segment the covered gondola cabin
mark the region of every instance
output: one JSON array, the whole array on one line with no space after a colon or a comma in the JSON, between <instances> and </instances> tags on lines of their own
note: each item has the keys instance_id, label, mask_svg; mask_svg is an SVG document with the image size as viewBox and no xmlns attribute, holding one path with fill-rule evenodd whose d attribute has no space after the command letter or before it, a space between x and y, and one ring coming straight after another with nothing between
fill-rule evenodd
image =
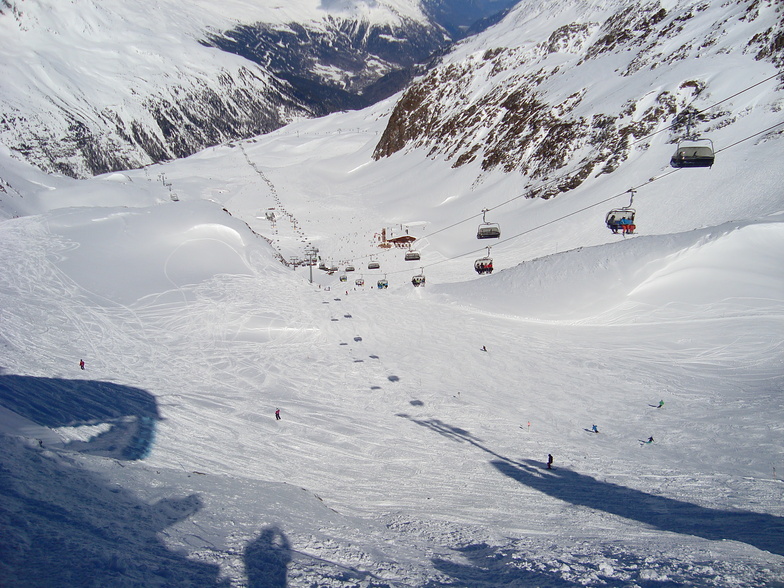
<instances>
[{"instance_id":1,"label":"covered gondola cabin","mask_svg":"<svg viewBox=\"0 0 784 588\"><path fill-rule=\"evenodd\" d=\"M483 221L479 226L477 230L477 239L483 239L500 238L500 225L496 223L491 223L486 220L486 213L488 209L482 209Z\"/></svg>"}]
</instances>

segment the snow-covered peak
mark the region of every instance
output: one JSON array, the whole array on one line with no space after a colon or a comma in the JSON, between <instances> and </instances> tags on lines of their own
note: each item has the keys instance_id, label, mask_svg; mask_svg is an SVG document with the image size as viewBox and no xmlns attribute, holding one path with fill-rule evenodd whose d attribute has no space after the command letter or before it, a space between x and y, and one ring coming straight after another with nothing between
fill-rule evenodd
<instances>
[{"instance_id":1,"label":"snow-covered peak","mask_svg":"<svg viewBox=\"0 0 784 588\"><path fill-rule=\"evenodd\" d=\"M0 140L19 156L46 170L81 177L185 156L209 145L266 133L301 117L319 116L332 111L359 107L396 91L412 74L406 70L448 41L443 31L422 12L419 2L401 0L372 2L254 2L247 0L185 3L175 0L133 2L78 0L66 3L43 0L5 2L0 11L0 32L4 41L0 53L0 76L5 80L0 90ZM398 75L390 82L384 79L390 72Z\"/></svg>"}]
</instances>

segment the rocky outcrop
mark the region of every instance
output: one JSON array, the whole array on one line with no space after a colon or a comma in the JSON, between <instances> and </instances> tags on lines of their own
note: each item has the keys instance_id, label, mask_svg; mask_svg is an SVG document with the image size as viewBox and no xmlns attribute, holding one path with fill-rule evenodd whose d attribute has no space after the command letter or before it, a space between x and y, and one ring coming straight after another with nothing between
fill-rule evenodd
<instances>
[{"instance_id":1,"label":"rocky outcrop","mask_svg":"<svg viewBox=\"0 0 784 588\"><path fill-rule=\"evenodd\" d=\"M581 20L553 26L554 17L544 8L539 15L531 11L534 1L522 4L502 25L513 29L520 21L520 38L537 35L544 40L513 47L498 46L445 61L407 89L395 107L373 154L376 160L403 150L421 149L431 158L443 157L457 167L478 161L481 172L497 169L520 173L530 180L529 195L547 198L576 187L591 175L611 173L637 149L647 149L646 135L669 127L670 141L685 133L686 122L701 126L729 124L735 115L719 108L702 113L690 104L707 90L704 80L674 78L663 84L659 72L684 60L706 59L714 56L755 51L755 59L781 60L779 48L784 30L781 13L772 2L749 1L721 13L720 21L707 12L710 2L678 3L677 11L669 12L658 2L617 3L582 15ZM754 35L755 23L762 11L779 11L778 24ZM720 41L732 27L749 31L749 39L728 45Z\"/></svg>"},{"instance_id":2,"label":"rocky outcrop","mask_svg":"<svg viewBox=\"0 0 784 588\"><path fill-rule=\"evenodd\" d=\"M241 56L262 66L278 78L290 84L294 96L319 116L337 111L365 107L398 91L416 74L423 71L419 66L451 40L438 25L402 19L399 25L379 24L328 17L316 26L292 23L284 27L266 24L244 25L223 33L210 35L203 43Z\"/></svg>"},{"instance_id":3,"label":"rocky outcrop","mask_svg":"<svg viewBox=\"0 0 784 588\"><path fill-rule=\"evenodd\" d=\"M26 159L46 171L76 177L86 177L104 172L141 167L148 164L188 156L208 146L235 139L255 136L278 128L297 116L312 116L313 112L296 100L291 89L283 83L267 80L248 68L241 68L234 72L222 71L214 81L186 80L169 87L162 87L154 94L143 97L131 112L97 105L95 110L76 110L61 101L52 101L52 109L45 112L27 112L7 109L0 121L0 134L7 145Z\"/></svg>"},{"instance_id":4,"label":"rocky outcrop","mask_svg":"<svg viewBox=\"0 0 784 588\"><path fill-rule=\"evenodd\" d=\"M241 24L230 30L209 21L216 17L201 9L196 20L179 29L177 7L165 6L148 7L75 0L67 6L0 0L0 25L7 34L0 69L5 81L0 88L0 142L24 159L46 171L79 178L187 156L212 145L270 132L296 119L319 116L337 111L361 108L400 91L414 76L423 73L431 53L442 51L456 37L437 23L442 17L458 29L511 4L515 0L492 0L477 4L472 0L427 0L422 4L373 3L371 12L340 10L293 11L307 21L270 24ZM245 16L259 10L240 4L232 8Z\"/></svg>"}]
</instances>

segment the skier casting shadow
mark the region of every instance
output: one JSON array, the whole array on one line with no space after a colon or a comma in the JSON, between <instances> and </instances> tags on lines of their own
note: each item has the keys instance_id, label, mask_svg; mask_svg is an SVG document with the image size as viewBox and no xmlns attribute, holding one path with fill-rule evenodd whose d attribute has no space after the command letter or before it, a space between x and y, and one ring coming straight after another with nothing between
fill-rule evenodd
<instances>
[{"instance_id":1,"label":"skier casting shadow","mask_svg":"<svg viewBox=\"0 0 784 588\"><path fill-rule=\"evenodd\" d=\"M730 508L725 510L702 506L677 499L650 493L604 481L566 469L560 469L545 477L540 474L539 463L532 460L517 462L497 458L490 463L501 473L528 487L542 492L560 500L640 522L665 531L700 537L716 541L726 540L739 541L774 554L784 555L784 518L774 515Z\"/></svg>"}]
</instances>

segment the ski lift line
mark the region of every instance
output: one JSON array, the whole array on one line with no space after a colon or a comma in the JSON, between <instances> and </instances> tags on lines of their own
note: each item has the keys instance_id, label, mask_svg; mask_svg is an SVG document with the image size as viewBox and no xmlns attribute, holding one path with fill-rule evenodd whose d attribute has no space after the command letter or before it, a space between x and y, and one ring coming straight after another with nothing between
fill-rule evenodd
<instances>
[{"instance_id":1,"label":"ski lift line","mask_svg":"<svg viewBox=\"0 0 784 588\"><path fill-rule=\"evenodd\" d=\"M711 109L772 79L784 74L784 69L773 75L766 78L715 103L695 112L695 114L700 114ZM426 238L473 220L479 216L478 214L472 216L454 223L423 236L422 239ZM674 129L675 124L673 124L638 139L630 143L633 145L646 140L660 133ZM519 199L525 197L528 193L522 193L485 210L492 211ZM563 179L559 177L544 183L538 187L542 188L546 187ZM715 152L718 153L728 147L726 147Z\"/></svg>"},{"instance_id":2,"label":"ski lift line","mask_svg":"<svg viewBox=\"0 0 784 588\"><path fill-rule=\"evenodd\" d=\"M586 206L531 228L498 242L495 246L508 242L537 230L551 225L595 207L605 204L611 200L615 199L621 196L629 194L630 191L637 191L638 188L643 187L679 171L677 168L641 184L622 193L614 195L592 204ZM456 256L452 259L457 259L463 257L476 254L482 249ZM449 260L443 260L430 265L435 265Z\"/></svg>"},{"instance_id":3,"label":"ski lift line","mask_svg":"<svg viewBox=\"0 0 784 588\"><path fill-rule=\"evenodd\" d=\"M542 228L549 226L570 217L590 209L604 204L621 196L626 195L659 180L678 172L680 167L666 172L632 188L576 210L526 230L522 232L497 242L494 247L513 240ZM722 152L757 136L768 132L777 127L784 125L784 120L763 130L757 132L716 151L716 153ZM485 247L450 257L425 265L422 269L465 257L476 255L486 249ZM480 215L475 215L421 238L430 236L473 219ZM409 272L406 270L399 270L387 273L391 275ZM524 195L521 195L509 200L507 203Z\"/></svg>"},{"instance_id":4,"label":"ski lift line","mask_svg":"<svg viewBox=\"0 0 784 588\"><path fill-rule=\"evenodd\" d=\"M783 70L748 87L702 109L694 111L693 114L701 114L725 102L758 86L772 79L784 74L784 70ZM670 125L661 129L635 140L630 144L633 145L642 142L660 133L674 129L675 124ZM696 96L687 107L691 105L697 98Z\"/></svg>"},{"instance_id":5,"label":"ski lift line","mask_svg":"<svg viewBox=\"0 0 784 588\"><path fill-rule=\"evenodd\" d=\"M444 227L433 232L423 236L422 239L430 237L439 233L473 220L480 216L483 213L479 213L472 216L462 220L456 222L451 225ZM493 210L492 208L485 210Z\"/></svg>"},{"instance_id":6,"label":"ski lift line","mask_svg":"<svg viewBox=\"0 0 784 588\"><path fill-rule=\"evenodd\" d=\"M781 75L784 75L784 70L782 70L709 106L695 112L695 114L700 114ZM484 213L478 213L442 228L422 236L420 239L425 239L463 224L476 219ZM715 151L715 153L719 153L734 146L758 135L769 131L783 124L784 121L755 134L740 140L732 144ZM528 192L524 192L494 206L484 209L487 211L492 211L526 196ZM660 133L674 129L674 124L654 132L632 142L631 145L644 141ZM447 261L474 254L481 251L481 249L465 254L443 260ZM563 178L553 178L553 179L538 186L543 188L562 179ZM499 242L499 244L518 237L521 235L516 235ZM617 197L618 196L614 196L597 204L602 204ZM356 259L363 260L372 256L363 256ZM666 174L658 178L665 177L670 174ZM568 215L560 218L566 218L572 215ZM581 212L586 209L583 209L575 212Z\"/></svg>"},{"instance_id":7,"label":"ski lift line","mask_svg":"<svg viewBox=\"0 0 784 588\"><path fill-rule=\"evenodd\" d=\"M696 114L699 114L733 98L762 84L772 79L784 74L784 69L775 74L742 90L741 90L730 96L710 106L696 112Z\"/></svg>"},{"instance_id":8,"label":"ski lift line","mask_svg":"<svg viewBox=\"0 0 784 588\"><path fill-rule=\"evenodd\" d=\"M494 246L495 247L556 223L562 220L607 203L608 202L621 196L627 195L632 191L636 192L640 188L680 171L680 169L674 169L655 177L643 183L633 187L621 193L614 195L561 216L536 226L497 242ZM482 252L483 248L450 257L425 265L423 269L466 257L475 255ZM407 273L404 269L393 272L389 272L390 274ZM783 122L778 124L784 124Z\"/></svg>"}]
</instances>

